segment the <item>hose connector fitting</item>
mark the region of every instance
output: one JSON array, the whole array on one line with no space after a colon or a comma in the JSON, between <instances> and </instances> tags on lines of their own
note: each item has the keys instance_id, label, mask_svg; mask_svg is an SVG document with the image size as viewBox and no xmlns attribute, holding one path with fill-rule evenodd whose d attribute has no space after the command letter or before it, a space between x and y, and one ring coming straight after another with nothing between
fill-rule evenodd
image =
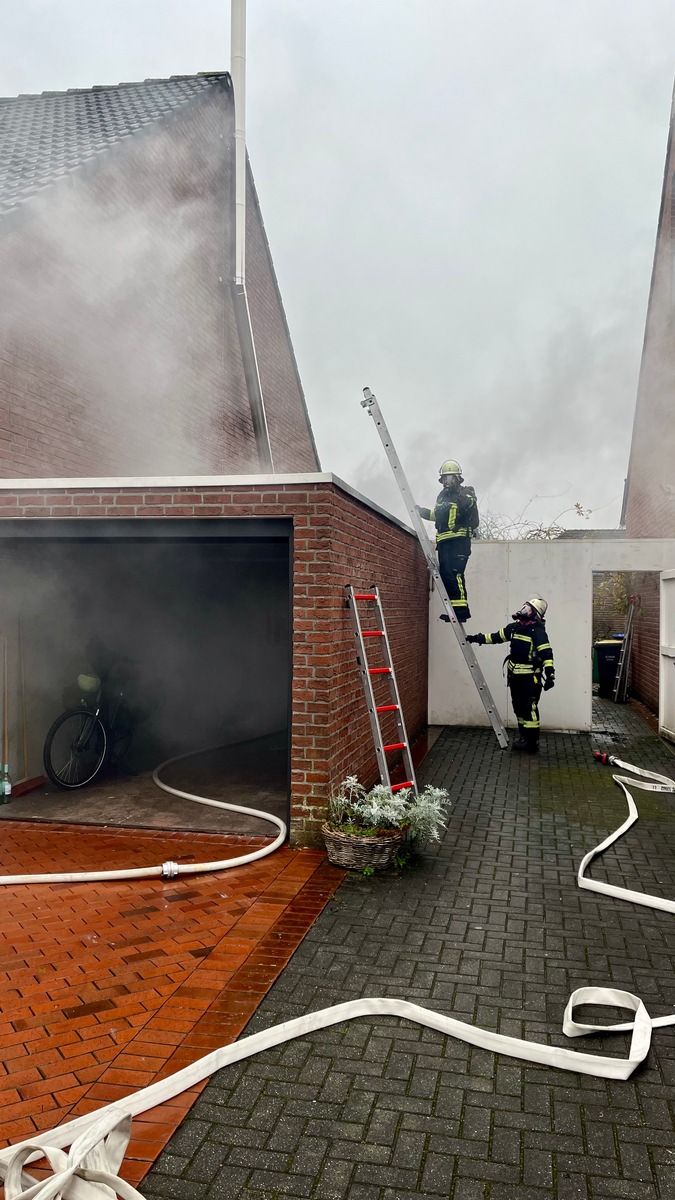
<instances>
[{"instance_id":1,"label":"hose connector fitting","mask_svg":"<svg viewBox=\"0 0 675 1200\"><path fill-rule=\"evenodd\" d=\"M614 761L615 761L613 757L605 752L593 751L593 756L596 762L603 765L613 765Z\"/></svg>"},{"instance_id":2,"label":"hose connector fitting","mask_svg":"<svg viewBox=\"0 0 675 1200\"><path fill-rule=\"evenodd\" d=\"M169 879L177 877L179 873L177 863L172 861L167 861L162 864L162 878Z\"/></svg>"}]
</instances>

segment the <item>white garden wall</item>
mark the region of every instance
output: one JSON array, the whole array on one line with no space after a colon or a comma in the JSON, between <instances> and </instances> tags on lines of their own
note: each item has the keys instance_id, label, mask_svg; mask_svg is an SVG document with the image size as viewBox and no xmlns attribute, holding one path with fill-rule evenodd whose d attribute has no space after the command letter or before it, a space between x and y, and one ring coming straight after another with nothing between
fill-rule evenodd
<instances>
[{"instance_id":1,"label":"white garden wall","mask_svg":"<svg viewBox=\"0 0 675 1200\"><path fill-rule=\"evenodd\" d=\"M664 571L675 568L675 540L627 540L603 541L562 539L553 541L476 542L467 568L467 587L472 614L466 632L492 632L504 626L529 594L541 594L548 602L547 626L556 661L556 688L542 696L540 708L542 728L588 730L591 726L592 688L592 577L594 571ZM445 725L489 725L452 630L438 618L443 611L436 593L432 593L430 602L429 723ZM508 647L476 647L477 656L503 720L514 725L501 665Z\"/></svg>"}]
</instances>

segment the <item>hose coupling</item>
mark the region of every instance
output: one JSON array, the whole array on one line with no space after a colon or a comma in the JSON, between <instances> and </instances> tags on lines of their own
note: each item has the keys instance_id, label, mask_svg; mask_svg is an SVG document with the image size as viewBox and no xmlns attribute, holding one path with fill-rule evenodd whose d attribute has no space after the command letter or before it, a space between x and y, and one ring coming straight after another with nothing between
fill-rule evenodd
<instances>
[{"instance_id":1,"label":"hose coupling","mask_svg":"<svg viewBox=\"0 0 675 1200\"><path fill-rule=\"evenodd\" d=\"M177 863L169 860L162 864L162 878L169 879L177 877L179 873Z\"/></svg>"},{"instance_id":2,"label":"hose coupling","mask_svg":"<svg viewBox=\"0 0 675 1200\"><path fill-rule=\"evenodd\" d=\"M613 765L615 760L612 756L604 752L594 751L593 754L595 761L603 765Z\"/></svg>"}]
</instances>

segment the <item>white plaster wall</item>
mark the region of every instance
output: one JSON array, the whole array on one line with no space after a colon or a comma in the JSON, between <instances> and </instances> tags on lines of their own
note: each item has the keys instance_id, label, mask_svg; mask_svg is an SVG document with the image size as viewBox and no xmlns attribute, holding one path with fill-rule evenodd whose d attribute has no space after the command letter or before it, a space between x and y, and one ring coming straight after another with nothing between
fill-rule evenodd
<instances>
[{"instance_id":1,"label":"white plaster wall","mask_svg":"<svg viewBox=\"0 0 675 1200\"><path fill-rule=\"evenodd\" d=\"M563 539L550 542L476 542L467 569L467 587L472 615L466 632L494 632L509 621L513 612L532 594L541 594L549 603L546 623L556 662L556 687L542 696L540 711L542 728L588 730L591 726L592 690L592 571L635 571L675 569L675 540L632 540L600 541ZM451 628L439 619L442 608L438 596L432 592L430 603L429 686L429 724L454 725L485 725L489 723ZM476 655L505 724L515 725L501 666L508 647L476 646Z\"/></svg>"}]
</instances>

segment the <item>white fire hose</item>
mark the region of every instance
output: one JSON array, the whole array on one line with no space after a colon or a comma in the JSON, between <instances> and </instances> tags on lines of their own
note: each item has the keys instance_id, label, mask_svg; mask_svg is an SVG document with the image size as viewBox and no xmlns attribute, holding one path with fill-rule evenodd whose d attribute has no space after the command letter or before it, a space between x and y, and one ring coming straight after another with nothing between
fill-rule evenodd
<instances>
[{"instance_id":1,"label":"white fire hose","mask_svg":"<svg viewBox=\"0 0 675 1200\"><path fill-rule=\"evenodd\" d=\"M167 1101L211 1075L216 1070L293 1039L345 1021L364 1016L390 1016L402 1018L495 1053L600 1078L626 1080L649 1053L652 1028L675 1024L675 1014L651 1019L640 997L616 988L584 987L572 992L563 1016L563 1033L570 1038L587 1034L632 1032L627 1058L606 1057L538 1043L492 1032L400 999L370 997L344 1002L280 1024L212 1052L187 1067L133 1095L18 1144L0 1151L0 1174L5 1180L5 1200L100 1200L116 1195L123 1200L144 1200L140 1192L118 1176L129 1138L132 1117ZM601 754L595 757L632 772L648 783L626 776L613 776L628 799L629 818L618 830L585 857L579 869L579 886L669 911L675 911L675 902L587 880L583 873L592 859L629 829L639 815L627 785L658 792L675 793L675 781ZM575 1008L585 1003L623 1008L633 1015L631 1020L605 1026L580 1023L574 1019ZM46 1156L54 1175L39 1182L23 1171L25 1165Z\"/></svg>"},{"instance_id":2,"label":"white fire hose","mask_svg":"<svg viewBox=\"0 0 675 1200\"><path fill-rule=\"evenodd\" d=\"M71 883L118 880L155 877L170 879L185 875L193 875L224 870L242 866L272 854L284 843L287 833L287 826L281 819L270 813L201 796L172 787L162 782L158 775L176 762L224 748L217 746L203 750L193 751L168 759L156 768L152 776L153 781L160 789L174 796L201 804L258 818L275 826L279 831L277 837L269 844L259 849L234 858L202 863L178 864L172 861L155 866L103 871L51 873L24 875L0 876L0 885Z\"/></svg>"},{"instance_id":3,"label":"white fire hose","mask_svg":"<svg viewBox=\"0 0 675 1200\"><path fill-rule=\"evenodd\" d=\"M596 761L632 772L635 777L617 774L613 774L612 778L623 791L627 800L629 815L623 824L583 858L578 870L577 880L581 888L668 912L675 912L675 901L655 896L587 878L585 874L587 868L594 859L615 842L638 820L638 811L628 785L635 787L641 790L662 793L675 793L675 782L667 777L636 767L610 755L594 752Z\"/></svg>"}]
</instances>

